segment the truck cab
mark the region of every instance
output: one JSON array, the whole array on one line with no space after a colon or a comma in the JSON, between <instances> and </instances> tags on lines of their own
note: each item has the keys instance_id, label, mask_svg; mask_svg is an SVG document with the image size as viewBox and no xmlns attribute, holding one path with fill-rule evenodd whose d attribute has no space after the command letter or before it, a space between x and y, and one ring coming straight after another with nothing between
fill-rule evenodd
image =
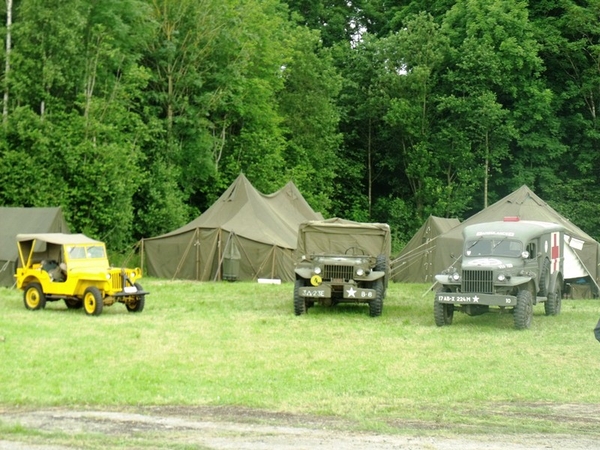
<instances>
[{"instance_id":1,"label":"truck cab","mask_svg":"<svg viewBox=\"0 0 600 450\"><path fill-rule=\"evenodd\" d=\"M451 325L454 311L463 312L471 316L482 314L494 309L514 313L514 328L525 329L531 326L534 305L544 303L545 315L556 315L560 313L564 279L564 227L554 223L520 220L510 216L502 221L484 223L467 226L463 232L462 264L459 268L451 267L434 277L440 286L434 297L434 318L437 326Z\"/></svg>"}]
</instances>

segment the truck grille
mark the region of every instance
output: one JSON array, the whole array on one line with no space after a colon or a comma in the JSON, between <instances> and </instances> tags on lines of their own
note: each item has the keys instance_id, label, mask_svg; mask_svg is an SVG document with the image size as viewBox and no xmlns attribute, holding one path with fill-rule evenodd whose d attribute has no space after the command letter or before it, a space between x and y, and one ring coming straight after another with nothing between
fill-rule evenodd
<instances>
[{"instance_id":1,"label":"truck grille","mask_svg":"<svg viewBox=\"0 0 600 450\"><path fill-rule=\"evenodd\" d=\"M353 278L353 266L325 265L323 273L323 279L331 280L332 279L342 279L347 280Z\"/></svg>"},{"instance_id":2,"label":"truck grille","mask_svg":"<svg viewBox=\"0 0 600 450\"><path fill-rule=\"evenodd\" d=\"M462 275L462 284L461 288L462 292L485 293L490 294L494 293L493 271L489 270L463 270Z\"/></svg>"}]
</instances>

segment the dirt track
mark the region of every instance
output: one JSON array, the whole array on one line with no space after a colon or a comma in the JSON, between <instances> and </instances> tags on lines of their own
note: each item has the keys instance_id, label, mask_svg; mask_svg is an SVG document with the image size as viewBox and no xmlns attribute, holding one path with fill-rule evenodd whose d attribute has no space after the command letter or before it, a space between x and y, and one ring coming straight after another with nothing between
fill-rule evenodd
<instances>
[{"instance_id":1,"label":"dirt track","mask_svg":"<svg viewBox=\"0 0 600 450\"><path fill-rule=\"evenodd\" d=\"M64 437L98 433L105 436L116 437L126 445L118 448L153 448L139 445L140 438L156 444L156 448L168 448L169 443L183 445L187 448L230 450L302 450L306 449L337 450L388 450L392 449L415 450L510 450L581 450L600 449L600 431L566 435L543 434L461 435L449 430L435 430L424 424L409 424L415 431L398 434L351 433L342 421L262 412L243 409L221 408L170 408L147 408L139 412L71 410L62 408L38 410L0 409L0 421L5 425L17 425L49 435L41 442L16 442L0 436L0 450L64 450L78 447L59 445L57 433ZM589 421L600 423L598 406L562 405L557 420L563 418L574 425L574 430L578 430L577 422L585 423L585 430L591 425Z\"/></svg>"}]
</instances>

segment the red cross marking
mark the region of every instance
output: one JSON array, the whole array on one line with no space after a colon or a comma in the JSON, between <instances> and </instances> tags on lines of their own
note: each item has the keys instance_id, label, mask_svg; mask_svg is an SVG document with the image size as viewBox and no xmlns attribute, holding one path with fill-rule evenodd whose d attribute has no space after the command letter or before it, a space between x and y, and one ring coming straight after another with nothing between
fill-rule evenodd
<instances>
[{"instance_id":1,"label":"red cross marking","mask_svg":"<svg viewBox=\"0 0 600 450\"><path fill-rule=\"evenodd\" d=\"M560 248L559 241L560 236L559 232L555 232L551 234L552 245L551 249L552 267L552 273L559 269Z\"/></svg>"}]
</instances>

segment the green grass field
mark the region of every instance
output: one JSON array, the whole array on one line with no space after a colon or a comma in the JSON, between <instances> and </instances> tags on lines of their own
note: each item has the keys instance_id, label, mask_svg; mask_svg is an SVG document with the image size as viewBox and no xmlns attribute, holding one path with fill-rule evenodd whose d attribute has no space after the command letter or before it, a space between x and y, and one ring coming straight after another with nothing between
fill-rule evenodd
<instances>
[{"instance_id":1,"label":"green grass field","mask_svg":"<svg viewBox=\"0 0 600 450\"><path fill-rule=\"evenodd\" d=\"M247 282L202 283L145 279L143 285L151 293L141 314L128 313L122 304L106 307L100 317L87 317L82 310L67 310L63 302L50 302L44 311L25 310L20 291L0 288L0 406L109 408L161 405L232 405L281 412L341 417L357 423L360 428L385 431L394 420L419 420L447 425L464 424L478 428L564 432L563 426L552 421L545 407L554 404L599 404L600 345L591 332L600 314L599 300L564 300L560 316L545 317L543 305L536 306L531 330L515 331L511 314L490 314L474 317L456 313L452 327L437 328L433 322L432 295L427 285L390 284L382 317L370 318L367 305L342 305L332 308L316 307L300 318L293 315L292 284L268 285ZM537 420L519 421L519 413L535 408Z\"/></svg>"}]
</instances>

